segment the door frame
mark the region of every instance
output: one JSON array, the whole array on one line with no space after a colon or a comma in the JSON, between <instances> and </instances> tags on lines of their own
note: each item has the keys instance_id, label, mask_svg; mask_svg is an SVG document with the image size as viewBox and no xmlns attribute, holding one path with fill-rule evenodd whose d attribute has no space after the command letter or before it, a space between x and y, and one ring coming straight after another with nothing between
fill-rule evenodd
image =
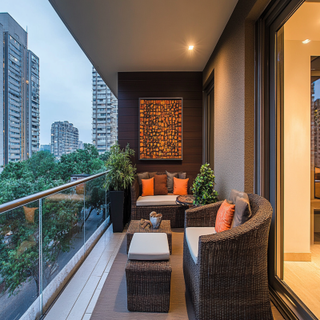
<instances>
[{"instance_id":1,"label":"door frame","mask_svg":"<svg viewBox=\"0 0 320 320\"><path fill-rule=\"evenodd\" d=\"M273 208L273 215L270 230L268 252L268 271L270 295L273 302L286 319L317 319L307 307L287 285L278 277L279 265L283 260L283 188L282 151L283 135L281 131L282 111L277 102L277 94L279 87L276 81L276 33L300 6L305 0L273 0L269 5L256 23L255 81L256 85L255 92L255 192L263 196L269 200Z\"/></svg>"},{"instance_id":2,"label":"door frame","mask_svg":"<svg viewBox=\"0 0 320 320\"><path fill-rule=\"evenodd\" d=\"M204 105L203 112L203 147L204 145L203 152L203 163L209 163L210 157L209 152L210 148L210 141L209 135L210 133L210 119L211 121L210 115L209 117L211 111L209 105L210 101L208 97L212 91L214 94L214 77L210 78L210 79L208 83L205 87L203 93L203 107ZM210 164L212 169L214 170L214 164ZM213 141L213 146L211 146L212 147L214 151L214 143ZM213 70L212 75L215 74Z\"/></svg>"}]
</instances>

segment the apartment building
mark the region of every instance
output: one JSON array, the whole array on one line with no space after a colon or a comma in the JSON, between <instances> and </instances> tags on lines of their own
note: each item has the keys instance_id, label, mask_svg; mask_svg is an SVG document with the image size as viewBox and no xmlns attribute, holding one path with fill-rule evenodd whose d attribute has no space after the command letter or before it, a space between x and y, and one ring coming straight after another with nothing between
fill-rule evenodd
<instances>
[{"instance_id":1,"label":"apartment building","mask_svg":"<svg viewBox=\"0 0 320 320\"><path fill-rule=\"evenodd\" d=\"M118 121L117 119L118 109L118 100L111 91L109 87L105 83L93 66L92 75L92 89L93 93L92 102L92 141L98 150L100 154L110 150L111 146L116 143L117 139L117 135L118 129L117 125Z\"/></svg>"},{"instance_id":2,"label":"apartment building","mask_svg":"<svg viewBox=\"0 0 320 320\"><path fill-rule=\"evenodd\" d=\"M51 153L53 153L55 157L60 158L64 154L68 154L78 149L79 143L79 133L78 129L73 126L73 124L66 121L57 121L52 124L51 129Z\"/></svg>"},{"instance_id":3,"label":"apartment building","mask_svg":"<svg viewBox=\"0 0 320 320\"><path fill-rule=\"evenodd\" d=\"M0 114L0 166L7 164L10 161L18 161L27 159L35 152L39 151L39 138L40 122L39 109L40 105L39 98L39 59L33 52L28 49L28 33L7 13L0 13L0 33L3 39L3 46L0 52L0 60L2 61L0 75L0 100L2 103L2 111Z\"/></svg>"}]
</instances>

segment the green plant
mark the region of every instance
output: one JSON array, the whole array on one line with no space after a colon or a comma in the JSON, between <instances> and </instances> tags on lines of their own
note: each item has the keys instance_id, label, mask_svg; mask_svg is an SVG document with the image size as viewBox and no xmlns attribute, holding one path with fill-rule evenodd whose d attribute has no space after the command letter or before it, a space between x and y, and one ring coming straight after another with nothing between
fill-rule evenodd
<instances>
[{"instance_id":1,"label":"green plant","mask_svg":"<svg viewBox=\"0 0 320 320\"><path fill-rule=\"evenodd\" d=\"M203 205L216 202L218 201L218 192L214 190L215 178L214 172L210 167L208 163L201 165L200 171L193 183L191 190L194 196L194 205Z\"/></svg>"},{"instance_id":2,"label":"green plant","mask_svg":"<svg viewBox=\"0 0 320 320\"><path fill-rule=\"evenodd\" d=\"M127 189L132 183L134 179L136 170L135 166L132 165L131 158L135 154L134 150L130 149L129 143L124 150L120 148L119 144L115 144L115 145L111 147L110 153L108 159L105 164L106 168L108 172L106 175L105 187L107 190L122 191Z\"/></svg>"}]
</instances>

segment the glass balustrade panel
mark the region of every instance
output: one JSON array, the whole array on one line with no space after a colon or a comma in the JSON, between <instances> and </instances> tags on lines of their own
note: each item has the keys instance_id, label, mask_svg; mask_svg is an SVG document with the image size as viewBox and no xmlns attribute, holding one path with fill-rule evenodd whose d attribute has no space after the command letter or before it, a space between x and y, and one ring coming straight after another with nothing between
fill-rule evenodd
<instances>
[{"instance_id":1,"label":"glass balustrade panel","mask_svg":"<svg viewBox=\"0 0 320 320\"><path fill-rule=\"evenodd\" d=\"M35 301L40 294L39 257L40 236L39 223L39 201L36 201L0 214L0 315L0 320L6 320L19 319L25 312Z\"/></svg>"}]
</instances>

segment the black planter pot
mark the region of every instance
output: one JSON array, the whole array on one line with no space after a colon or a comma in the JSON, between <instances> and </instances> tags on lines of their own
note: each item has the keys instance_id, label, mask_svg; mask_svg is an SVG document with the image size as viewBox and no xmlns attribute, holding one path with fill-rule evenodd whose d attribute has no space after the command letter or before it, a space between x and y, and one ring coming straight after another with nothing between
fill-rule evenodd
<instances>
[{"instance_id":1,"label":"black planter pot","mask_svg":"<svg viewBox=\"0 0 320 320\"><path fill-rule=\"evenodd\" d=\"M110 215L111 221L113 225L113 232L122 232L124 227L124 218L123 214L124 204L124 191L110 191L109 196L110 194Z\"/></svg>"}]
</instances>

